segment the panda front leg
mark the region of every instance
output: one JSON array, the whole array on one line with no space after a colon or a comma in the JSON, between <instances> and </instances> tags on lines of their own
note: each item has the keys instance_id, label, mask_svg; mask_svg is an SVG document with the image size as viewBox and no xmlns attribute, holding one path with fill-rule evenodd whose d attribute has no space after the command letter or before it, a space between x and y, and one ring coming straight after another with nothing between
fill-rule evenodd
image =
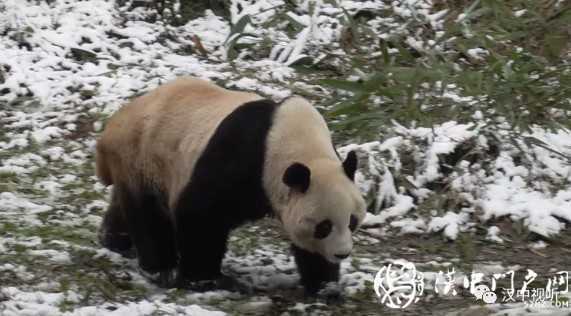
<instances>
[{"instance_id":1,"label":"panda front leg","mask_svg":"<svg viewBox=\"0 0 571 316\"><path fill-rule=\"evenodd\" d=\"M177 241L180 258L178 266L178 287L187 288L198 291L204 291L218 288L222 285L224 277L221 272L221 267L224 256L227 249L227 241L230 230L222 221L220 217L216 216L217 212L204 211L200 211L190 208L190 209L178 211L176 215L177 231Z\"/></svg>"},{"instance_id":2,"label":"panda front leg","mask_svg":"<svg viewBox=\"0 0 571 316\"><path fill-rule=\"evenodd\" d=\"M174 229L172 222L161 202L160 195L151 189L141 188L130 188L126 185L116 185L115 192L126 221L129 234L135 247L140 268L146 273L150 274L149 277L159 285L163 287L169 287L173 286L174 280L174 270L176 266L178 257L176 249L176 243Z\"/></svg>"},{"instance_id":3,"label":"panda front leg","mask_svg":"<svg viewBox=\"0 0 571 316\"><path fill-rule=\"evenodd\" d=\"M292 244L292 250L300 277L301 283L305 290L306 296L315 296L329 282L338 282L340 275L340 264L332 263L328 261L322 256L318 254L310 252ZM338 296L340 293L334 293L333 296Z\"/></svg>"}]
</instances>

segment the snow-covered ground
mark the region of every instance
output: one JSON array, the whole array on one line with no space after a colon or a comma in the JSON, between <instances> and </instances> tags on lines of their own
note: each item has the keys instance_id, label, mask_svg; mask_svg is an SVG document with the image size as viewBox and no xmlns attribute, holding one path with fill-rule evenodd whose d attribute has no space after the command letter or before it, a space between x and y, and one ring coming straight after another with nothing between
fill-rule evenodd
<instances>
[{"instance_id":1,"label":"snow-covered ground","mask_svg":"<svg viewBox=\"0 0 571 316\"><path fill-rule=\"evenodd\" d=\"M374 1L340 0L336 6L327 1L300 1L299 9L277 19L287 0L232 1L230 20L242 30L210 12L177 28L158 21L150 22L153 11L104 0L68 1L4 0L0 4L0 315L205 315L268 313L280 314L393 313L381 304L372 290L374 275L383 265L412 252L419 269L434 274L443 267L463 264L461 255L435 256L436 266L421 258L421 251L396 243L429 238L449 249L449 240L459 239L464 246L470 234L483 236L481 242L509 253L502 245L518 237L512 231L534 234L546 241L567 238L571 219L571 132L563 129L549 131L540 127L514 140L508 127L491 131L484 128L487 118L476 112L472 123L465 124L452 121L428 128L406 127L394 122L391 135L370 143L346 145L339 152L359 149L362 165L356 180L371 203L367 224L356 236L357 249L351 260L344 262L342 283L347 300L344 305L332 306L323 301L305 301L300 295L294 263L276 225L267 221L240 230L232 237L224 268L256 289L250 294L217 291L201 293L159 289L137 272L136 262L100 248L95 237L110 193L94 177L93 154L94 143L108 116L129 99L175 77L187 74L215 81L231 88L255 91L276 101L295 93L318 101L330 95L332 88L319 85L312 74L301 73L293 66L307 57L314 61L328 58L334 66L343 67L345 52L339 45L346 13L387 10L400 19L375 17L368 24L381 39L396 33L408 36L407 43L418 50L427 45L398 21L415 16L424 16L438 35L445 12L434 11L430 1ZM416 314L479 311L479 316L494 312L510 315L529 313L552 315L570 310L498 304L470 307L475 302L469 294L451 304L429 291ZM532 256L545 255L552 248L533 248ZM487 52L474 48L471 52L476 59ZM234 42L252 47L236 51ZM463 102L474 102L456 94L449 95ZM568 265L550 267L556 271L570 269ZM489 254L489 265L500 259ZM445 203L436 198L445 193ZM550 260L540 256L536 260Z\"/></svg>"}]
</instances>

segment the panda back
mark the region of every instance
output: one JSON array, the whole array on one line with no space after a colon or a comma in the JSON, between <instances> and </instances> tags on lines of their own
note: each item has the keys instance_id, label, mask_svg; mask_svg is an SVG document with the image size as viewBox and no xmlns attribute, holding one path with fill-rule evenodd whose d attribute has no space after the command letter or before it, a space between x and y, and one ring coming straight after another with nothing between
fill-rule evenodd
<instances>
[{"instance_id":1,"label":"panda back","mask_svg":"<svg viewBox=\"0 0 571 316\"><path fill-rule=\"evenodd\" d=\"M262 98L255 94L228 90L203 80L188 77L175 80L161 86L134 100L123 107L112 116L97 144L97 165L98 175L105 184L112 184L118 181L128 182L134 185L149 184L166 193L171 207L192 174L194 166L220 122L241 104Z\"/></svg>"}]
</instances>

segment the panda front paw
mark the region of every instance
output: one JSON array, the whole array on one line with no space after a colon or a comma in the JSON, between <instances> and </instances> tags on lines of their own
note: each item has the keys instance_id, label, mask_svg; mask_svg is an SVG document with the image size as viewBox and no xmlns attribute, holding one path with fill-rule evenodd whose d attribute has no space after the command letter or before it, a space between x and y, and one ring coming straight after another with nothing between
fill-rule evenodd
<instances>
[{"instance_id":1,"label":"panda front paw","mask_svg":"<svg viewBox=\"0 0 571 316\"><path fill-rule=\"evenodd\" d=\"M328 305L333 304L340 304L344 303L344 299L341 286L336 282L330 282L325 285L326 286L317 293L319 297L324 299Z\"/></svg>"},{"instance_id":2,"label":"panda front paw","mask_svg":"<svg viewBox=\"0 0 571 316\"><path fill-rule=\"evenodd\" d=\"M218 288L233 292L239 292L245 294L253 294L253 288L249 285L242 282L233 277L225 275L223 275L217 280L218 284Z\"/></svg>"},{"instance_id":3,"label":"panda front paw","mask_svg":"<svg viewBox=\"0 0 571 316\"><path fill-rule=\"evenodd\" d=\"M177 287L187 289L196 292L204 292L218 290L224 290L232 292L239 292L249 294L252 292L252 288L238 281L234 278L229 276L221 275L215 279L207 280L195 280L179 279L177 282Z\"/></svg>"},{"instance_id":4,"label":"panda front paw","mask_svg":"<svg viewBox=\"0 0 571 316\"><path fill-rule=\"evenodd\" d=\"M171 288L176 287L177 283L177 273L176 269L170 269L162 271L152 273L145 270L139 267L139 272L146 278L152 282L160 287L165 288Z\"/></svg>"},{"instance_id":5,"label":"panda front paw","mask_svg":"<svg viewBox=\"0 0 571 316\"><path fill-rule=\"evenodd\" d=\"M305 288L305 296L309 298L314 298L326 301L327 304L340 304L344 302L344 299L340 285L336 282L329 282L321 285L323 286L317 289L313 288Z\"/></svg>"},{"instance_id":6,"label":"panda front paw","mask_svg":"<svg viewBox=\"0 0 571 316\"><path fill-rule=\"evenodd\" d=\"M216 280L200 280L198 281L180 281L178 282L179 286L177 287L182 288L195 292L203 292L212 291L217 289L217 284Z\"/></svg>"}]
</instances>

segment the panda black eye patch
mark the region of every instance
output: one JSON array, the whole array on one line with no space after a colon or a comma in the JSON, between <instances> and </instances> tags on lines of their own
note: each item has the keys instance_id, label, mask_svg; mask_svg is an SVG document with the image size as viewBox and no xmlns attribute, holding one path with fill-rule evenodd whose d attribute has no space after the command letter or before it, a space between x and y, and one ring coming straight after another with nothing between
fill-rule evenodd
<instances>
[{"instance_id":1,"label":"panda black eye patch","mask_svg":"<svg viewBox=\"0 0 571 316\"><path fill-rule=\"evenodd\" d=\"M333 227L331 220L327 219L320 222L320 223L315 226L314 237L314 238L319 239L323 239L327 237L331 232L332 230L332 225Z\"/></svg>"},{"instance_id":2,"label":"panda black eye patch","mask_svg":"<svg viewBox=\"0 0 571 316\"><path fill-rule=\"evenodd\" d=\"M351 215L350 217L350 221L349 228L351 231L355 231L356 228L358 223L357 217L355 215Z\"/></svg>"}]
</instances>

